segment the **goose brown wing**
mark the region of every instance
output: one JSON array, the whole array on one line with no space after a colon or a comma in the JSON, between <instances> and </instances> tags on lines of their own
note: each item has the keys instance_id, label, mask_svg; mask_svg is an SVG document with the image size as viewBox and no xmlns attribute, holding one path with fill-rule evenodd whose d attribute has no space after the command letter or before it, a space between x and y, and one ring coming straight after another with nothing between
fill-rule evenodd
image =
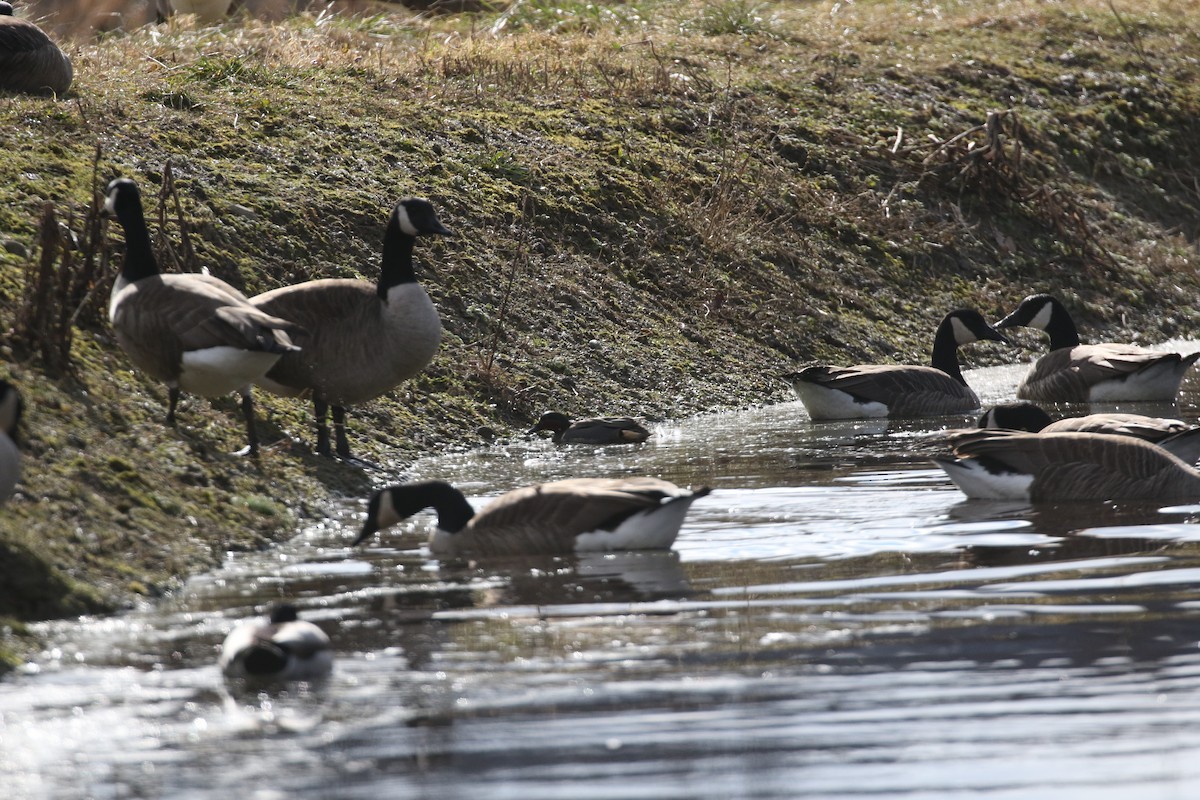
<instances>
[{"instance_id":1,"label":"goose brown wing","mask_svg":"<svg viewBox=\"0 0 1200 800\"><path fill-rule=\"evenodd\" d=\"M957 456L978 458L986 465L1032 476L1031 500L1082 500L1136 499L1153 500L1200 497L1200 474L1160 447L1132 437L1090 433L1029 433L991 429L980 429L951 435L950 442Z\"/></svg>"},{"instance_id":2,"label":"goose brown wing","mask_svg":"<svg viewBox=\"0 0 1200 800\"><path fill-rule=\"evenodd\" d=\"M1063 419L1052 423L1044 428L1041 432L1081 432L1102 433L1131 436L1148 441L1157 442L1170 436L1190 430L1193 427L1180 420L1147 416L1136 414L1112 413L1104 413Z\"/></svg>"},{"instance_id":3,"label":"goose brown wing","mask_svg":"<svg viewBox=\"0 0 1200 800\"><path fill-rule=\"evenodd\" d=\"M279 316L315 330L320 326L334 324L343 319L352 320L369 309L378 314L378 296L374 285L361 280L345 279L320 279L296 285L281 287L256 296L250 302L267 313Z\"/></svg>"},{"instance_id":4,"label":"goose brown wing","mask_svg":"<svg viewBox=\"0 0 1200 800\"><path fill-rule=\"evenodd\" d=\"M842 391L864 400L881 403L889 406L889 416L919 416L968 410L978 407L978 398L971 389L940 370L930 367L911 365L858 365L849 367L810 368L801 373L802 378L825 387ZM822 371L810 373L814 368Z\"/></svg>"},{"instance_id":5,"label":"goose brown wing","mask_svg":"<svg viewBox=\"0 0 1200 800\"><path fill-rule=\"evenodd\" d=\"M2 17L0 21L0 88L30 92L44 92L48 89L60 94L69 88L73 78L73 69L69 59L39 27L25 20L12 17Z\"/></svg>"},{"instance_id":6,"label":"goose brown wing","mask_svg":"<svg viewBox=\"0 0 1200 800\"><path fill-rule=\"evenodd\" d=\"M1158 362L1180 360L1181 356L1176 353L1153 351L1127 345L1108 343L1053 350L1036 361L1018 389L1017 396L1022 399L1067 402L1084 402L1088 400L1091 387L1107 380L1121 379Z\"/></svg>"},{"instance_id":7,"label":"goose brown wing","mask_svg":"<svg viewBox=\"0 0 1200 800\"><path fill-rule=\"evenodd\" d=\"M678 495L681 491L671 483L652 478L627 479L572 479L523 488L501 496L477 515L460 535L469 534L472 538L471 550L482 554L512 552L571 552L576 536L603 528L610 529L634 513L659 507L664 499Z\"/></svg>"}]
</instances>

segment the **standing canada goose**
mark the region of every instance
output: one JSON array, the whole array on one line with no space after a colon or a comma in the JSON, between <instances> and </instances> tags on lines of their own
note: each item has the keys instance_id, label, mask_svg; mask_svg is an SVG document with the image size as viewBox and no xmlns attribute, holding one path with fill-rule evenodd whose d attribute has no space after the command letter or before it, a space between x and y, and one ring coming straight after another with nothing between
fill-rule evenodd
<instances>
[{"instance_id":1,"label":"standing canada goose","mask_svg":"<svg viewBox=\"0 0 1200 800\"><path fill-rule=\"evenodd\" d=\"M1081 344L1075 325L1062 302L1047 294L1027 296L1014 311L996 324L1000 329L1021 326L1041 329L1050 336L1049 351L1037 359L1018 387L1016 396L1020 399L1053 402L1069 402L1174 401L1183 376L1200 355L1155 351L1129 344L1107 343L1088 345Z\"/></svg>"},{"instance_id":2,"label":"standing canada goose","mask_svg":"<svg viewBox=\"0 0 1200 800\"><path fill-rule=\"evenodd\" d=\"M23 405L21 396L17 389L7 381L0 380L0 505L13 495L20 473L20 459L18 429Z\"/></svg>"},{"instance_id":3,"label":"standing canada goose","mask_svg":"<svg viewBox=\"0 0 1200 800\"><path fill-rule=\"evenodd\" d=\"M1022 402L995 406L983 414L978 421L978 428L999 428L1043 433L1064 432L1082 432L1129 436L1153 443L1167 450L1186 463L1195 465L1200 458L1200 426L1189 425L1181 420L1126 413L1100 413L1077 417L1068 417L1054 422L1045 411L1032 403Z\"/></svg>"},{"instance_id":4,"label":"standing canada goose","mask_svg":"<svg viewBox=\"0 0 1200 800\"><path fill-rule=\"evenodd\" d=\"M428 542L435 555L489 555L548 554L671 548L692 502L712 491L707 486L690 492L658 478L639 477L618 479L571 479L521 488L502 495L477 515L461 492L442 481L403 484L379 490L371 497L364 527L354 544L431 506L438 514L438 522Z\"/></svg>"},{"instance_id":5,"label":"standing canada goose","mask_svg":"<svg viewBox=\"0 0 1200 800\"><path fill-rule=\"evenodd\" d=\"M534 426L527 431L527 436L542 431L551 431L553 443L603 444L640 443L645 441L653 434L637 421L629 417L613 418L590 418L572 422L566 415L559 412L545 412Z\"/></svg>"},{"instance_id":6,"label":"standing canada goose","mask_svg":"<svg viewBox=\"0 0 1200 800\"><path fill-rule=\"evenodd\" d=\"M264 375L283 354L298 350L285 331L297 331L295 324L259 310L240 292L219 279L205 274L161 274L154 256L138 187L131 179L119 178L108 184L104 213L117 218L125 231L126 249L124 264L111 292L109 315L117 340L134 364L169 387L169 408L166 423L173 426L180 391L212 397L239 389L243 397L242 408L247 428L248 452L256 455L258 447L250 385Z\"/></svg>"},{"instance_id":7,"label":"standing canada goose","mask_svg":"<svg viewBox=\"0 0 1200 800\"><path fill-rule=\"evenodd\" d=\"M317 453L332 456L326 417L332 405L337 455L349 459L350 449L345 430L346 407L375 399L421 371L432 359L440 343L441 325L435 306L414 275L412 252L418 235L450 235L427 200L406 197L398 202L391 213L384 236L380 277L376 284L354 279L321 279L276 289L253 297L252 302L265 312L295 321L306 329L302 352L284 357L258 382L264 389L285 396L312 395L317 427Z\"/></svg>"},{"instance_id":8,"label":"standing canada goose","mask_svg":"<svg viewBox=\"0 0 1200 800\"><path fill-rule=\"evenodd\" d=\"M34 23L14 16L11 3L0 1L0 89L22 93L63 95L67 92L73 82L73 68L69 57Z\"/></svg>"},{"instance_id":9,"label":"standing canada goose","mask_svg":"<svg viewBox=\"0 0 1200 800\"><path fill-rule=\"evenodd\" d=\"M980 407L979 397L964 381L957 356L957 348L972 341L987 340L1009 343L1007 339L988 324L976 310L957 310L947 315L937 328L932 351L931 366L862 364L848 367L825 365L812 366L785 376L813 420L848 419L887 417L895 418L932 416L972 412Z\"/></svg>"},{"instance_id":10,"label":"standing canada goose","mask_svg":"<svg viewBox=\"0 0 1200 800\"><path fill-rule=\"evenodd\" d=\"M310 622L299 619L297 610L293 605L284 603L274 607L268 617L244 621L231 630L224 640L218 664L225 677L259 683L278 681L314 681L328 676L332 669L333 655L329 638L322 629Z\"/></svg>"},{"instance_id":11,"label":"standing canada goose","mask_svg":"<svg viewBox=\"0 0 1200 800\"><path fill-rule=\"evenodd\" d=\"M967 496L973 498L1033 501L1155 501L1200 499L1200 472L1157 445L1127 436L1079 432L1037 433L997 429L977 429L953 433L949 439L954 454L933 459Z\"/></svg>"}]
</instances>

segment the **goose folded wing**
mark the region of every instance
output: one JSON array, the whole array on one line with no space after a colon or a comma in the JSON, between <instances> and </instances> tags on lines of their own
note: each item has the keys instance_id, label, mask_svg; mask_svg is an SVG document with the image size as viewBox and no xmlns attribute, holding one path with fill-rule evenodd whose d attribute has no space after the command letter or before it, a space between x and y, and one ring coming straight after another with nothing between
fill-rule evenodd
<instances>
[{"instance_id":1,"label":"goose folded wing","mask_svg":"<svg viewBox=\"0 0 1200 800\"><path fill-rule=\"evenodd\" d=\"M1173 479L1189 469L1182 461L1156 445L1130 437L1091 433L1030 433L993 429L980 429L951 435L949 443L958 457L974 457L995 468L1031 475L1046 497L1077 496L1076 487L1087 487L1087 493L1099 498L1116 497L1158 496L1163 480Z\"/></svg>"},{"instance_id":2,"label":"goose folded wing","mask_svg":"<svg viewBox=\"0 0 1200 800\"><path fill-rule=\"evenodd\" d=\"M472 529L477 536L501 537L518 533L526 537L536 536L554 540L602 529L611 529L634 513L658 507L666 499L675 495L672 486L656 479L610 480L575 479L528 487L507 494L492 503L472 521Z\"/></svg>"}]
</instances>

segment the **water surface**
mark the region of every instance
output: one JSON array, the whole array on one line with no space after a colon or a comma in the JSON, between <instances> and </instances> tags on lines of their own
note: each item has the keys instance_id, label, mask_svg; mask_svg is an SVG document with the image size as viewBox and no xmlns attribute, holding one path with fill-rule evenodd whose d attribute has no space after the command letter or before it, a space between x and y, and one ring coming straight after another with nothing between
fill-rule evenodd
<instances>
[{"instance_id":1,"label":"water surface","mask_svg":"<svg viewBox=\"0 0 1200 800\"><path fill-rule=\"evenodd\" d=\"M705 797L1072 798L1193 797L1200 781L1199 506L1037 506L967 501L927 459L942 448L943 431L970 419L813 424L797 402L777 406L659 425L646 445L565 448L523 439L418 462L405 477L450 479L478 503L517 485L575 475L648 474L717 490L695 504L673 552L440 563L422 545L433 518L424 514L351 550L363 505L351 500L285 545L263 553L239 554L161 603L116 617L47 624L48 650L25 670L0 682L0 781L9 797L196 797L684 798ZM235 621L285 597L333 635L339 658L329 685L275 695L229 696L214 665L218 644ZM1010 399L1021 367L968 372L986 403ZM1195 391L1189 383L1179 408L1137 409L1196 418Z\"/></svg>"}]
</instances>

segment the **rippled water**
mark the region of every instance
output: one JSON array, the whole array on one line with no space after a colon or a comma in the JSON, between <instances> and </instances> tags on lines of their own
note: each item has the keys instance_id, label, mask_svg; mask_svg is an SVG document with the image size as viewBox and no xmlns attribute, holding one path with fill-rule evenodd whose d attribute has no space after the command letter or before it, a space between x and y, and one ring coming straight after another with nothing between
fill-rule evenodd
<instances>
[{"instance_id":1,"label":"rippled water","mask_svg":"<svg viewBox=\"0 0 1200 800\"><path fill-rule=\"evenodd\" d=\"M421 546L432 519L427 514L384 533L365 549L349 550L363 506L352 501L287 544L265 553L234 555L221 571L196 578L178 595L138 613L44 626L52 646L29 668L0 682L0 781L5 797L197 797L682 798L707 797L1067 798L1191 798L1200 786L1200 506L1038 506L968 502L926 458L941 448L941 430L968 420L812 425L797 403L661 426L646 446L557 448L545 441L517 441L418 463L410 476L449 478L477 502L517 485L572 475L650 474L718 490L696 503L673 552L440 564ZM280 598L291 598L334 638L339 660L329 686L288 695L230 698L214 665L218 644L235 621ZM996 367L967 374L987 403L1009 399L1021 369ZM1172 414L1197 415L1191 385Z\"/></svg>"}]
</instances>

